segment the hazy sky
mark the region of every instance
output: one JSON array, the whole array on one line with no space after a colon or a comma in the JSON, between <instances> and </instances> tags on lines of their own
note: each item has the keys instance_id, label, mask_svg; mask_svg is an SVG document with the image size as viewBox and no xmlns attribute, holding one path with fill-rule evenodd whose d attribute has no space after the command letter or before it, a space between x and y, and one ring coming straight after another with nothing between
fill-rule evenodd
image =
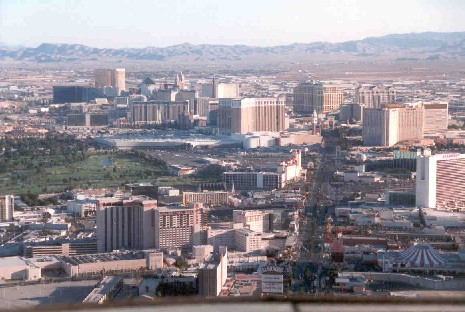
<instances>
[{"instance_id":1,"label":"hazy sky","mask_svg":"<svg viewBox=\"0 0 465 312\"><path fill-rule=\"evenodd\" d=\"M297 42L327 41L336 42L395 33L434 31L465 31L465 1L461 0L289 0L80 0L0 0L0 42L35 46L43 42L60 43L80 43L96 47L125 47L166 46L187 42L195 44L203 43L218 44L243 44L264 46L286 44Z\"/></svg>"}]
</instances>

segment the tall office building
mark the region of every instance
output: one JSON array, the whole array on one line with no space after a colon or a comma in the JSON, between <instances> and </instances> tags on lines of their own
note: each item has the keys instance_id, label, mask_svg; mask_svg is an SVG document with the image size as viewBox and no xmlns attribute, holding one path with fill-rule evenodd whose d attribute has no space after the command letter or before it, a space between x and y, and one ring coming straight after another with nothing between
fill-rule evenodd
<instances>
[{"instance_id":1,"label":"tall office building","mask_svg":"<svg viewBox=\"0 0 465 312\"><path fill-rule=\"evenodd\" d=\"M424 132L424 110L422 106L411 107L407 107L400 105L393 104L391 105L384 105L384 108L372 109L363 109L363 126L362 133L364 145L377 146L392 146L399 142L407 140L418 140L423 138Z\"/></svg>"},{"instance_id":2,"label":"tall office building","mask_svg":"<svg viewBox=\"0 0 465 312\"><path fill-rule=\"evenodd\" d=\"M0 196L0 221L13 221L14 201L14 196L12 195L3 195L5 196Z\"/></svg>"},{"instance_id":3,"label":"tall office building","mask_svg":"<svg viewBox=\"0 0 465 312\"><path fill-rule=\"evenodd\" d=\"M279 98L245 98L241 99L220 99L218 113L218 127L226 129L234 133L242 133L266 131L275 132L280 132L285 130L285 112L284 108L285 104L283 99Z\"/></svg>"},{"instance_id":4,"label":"tall office building","mask_svg":"<svg viewBox=\"0 0 465 312\"><path fill-rule=\"evenodd\" d=\"M396 103L396 91L393 87L370 86L361 86L356 88L355 93L355 100L357 104L363 105L367 108L381 108L381 104L389 104Z\"/></svg>"},{"instance_id":5,"label":"tall office building","mask_svg":"<svg viewBox=\"0 0 465 312\"><path fill-rule=\"evenodd\" d=\"M97 201L97 240L99 252L105 252L122 249L146 249L155 247L155 239L156 225L154 221L154 210L157 206L157 201L144 196L138 196L129 198L99 198Z\"/></svg>"},{"instance_id":6,"label":"tall office building","mask_svg":"<svg viewBox=\"0 0 465 312\"><path fill-rule=\"evenodd\" d=\"M126 90L125 81L125 69L95 69L94 74L95 88L114 87L120 90Z\"/></svg>"},{"instance_id":7,"label":"tall office building","mask_svg":"<svg viewBox=\"0 0 465 312\"><path fill-rule=\"evenodd\" d=\"M214 253L209 256L206 260L199 268L198 274L199 286L199 295L203 297L215 297L219 295L226 281L227 277L227 267L228 263L227 254L227 247L220 247L218 253Z\"/></svg>"},{"instance_id":8,"label":"tall office building","mask_svg":"<svg viewBox=\"0 0 465 312\"><path fill-rule=\"evenodd\" d=\"M465 189L463 186L465 183L465 154L442 154L432 155L428 152L423 155L417 157L416 182L416 203L417 207L435 208L444 210L457 211L465 211Z\"/></svg>"}]
</instances>

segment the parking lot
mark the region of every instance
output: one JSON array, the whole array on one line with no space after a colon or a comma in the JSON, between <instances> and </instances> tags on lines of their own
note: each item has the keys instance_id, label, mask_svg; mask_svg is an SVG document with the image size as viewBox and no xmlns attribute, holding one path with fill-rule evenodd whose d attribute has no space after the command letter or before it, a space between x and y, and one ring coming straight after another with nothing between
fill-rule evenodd
<instances>
[{"instance_id":1,"label":"parking lot","mask_svg":"<svg viewBox=\"0 0 465 312\"><path fill-rule=\"evenodd\" d=\"M80 303L90 292L98 282L98 280L86 280L84 281L72 281L66 282L45 284L21 286L9 287L0 288L0 299L1 309L11 310L24 309L31 309L35 307L52 304L55 305L62 305L76 303Z\"/></svg>"}]
</instances>

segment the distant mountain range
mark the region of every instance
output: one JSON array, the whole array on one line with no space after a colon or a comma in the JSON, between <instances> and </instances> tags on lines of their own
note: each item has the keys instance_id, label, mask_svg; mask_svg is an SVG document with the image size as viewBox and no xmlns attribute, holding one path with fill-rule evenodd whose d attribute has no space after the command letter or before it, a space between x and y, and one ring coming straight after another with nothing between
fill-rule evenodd
<instances>
[{"instance_id":1,"label":"distant mountain range","mask_svg":"<svg viewBox=\"0 0 465 312\"><path fill-rule=\"evenodd\" d=\"M205 44L195 45L186 43L162 48L152 47L141 48L101 49L78 44L58 44L44 43L35 48L13 47L0 43L0 61L11 61L45 63L55 62L110 61L120 61L131 60L138 61L175 62L179 61L188 62L206 62L210 61L223 62L270 60L276 60L297 61L314 57L322 58L332 56L338 58L367 59L388 59L396 61L415 60L459 59L465 58L465 32L442 33L436 32L425 32L423 33L395 34L378 37L370 37L365 39L335 43L322 42L304 43L267 47L263 47L240 45L213 45Z\"/></svg>"}]
</instances>

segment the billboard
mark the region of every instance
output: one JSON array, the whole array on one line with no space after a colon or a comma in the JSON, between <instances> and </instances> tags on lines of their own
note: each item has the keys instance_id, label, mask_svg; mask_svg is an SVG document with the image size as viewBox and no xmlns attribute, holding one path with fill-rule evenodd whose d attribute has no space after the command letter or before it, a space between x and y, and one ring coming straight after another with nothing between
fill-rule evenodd
<instances>
[{"instance_id":1,"label":"billboard","mask_svg":"<svg viewBox=\"0 0 465 312\"><path fill-rule=\"evenodd\" d=\"M281 274L263 274L262 277L262 283L273 282L278 282L282 283L283 281L283 275Z\"/></svg>"},{"instance_id":2,"label":"billboard","mask_svg":"<svg viewBox=\"0 0 465 312\"><path fill-rule=\"evenodd\" d=\"M281 282L265 282L267 283L262 282L262 292L265 293L283 293L283 283Z\"/></svg>"},{"instance_id":3,"label":"billboard","mask_svg":"<svg viewBox=\"0 0 465 312\"><path fill-rule=\"evenodd\" d=\"M267 265L260 269L262 285L262 293L283 293L283 274L284 270L283 267L272 265Z\"/></svg>"}]
</instances>

